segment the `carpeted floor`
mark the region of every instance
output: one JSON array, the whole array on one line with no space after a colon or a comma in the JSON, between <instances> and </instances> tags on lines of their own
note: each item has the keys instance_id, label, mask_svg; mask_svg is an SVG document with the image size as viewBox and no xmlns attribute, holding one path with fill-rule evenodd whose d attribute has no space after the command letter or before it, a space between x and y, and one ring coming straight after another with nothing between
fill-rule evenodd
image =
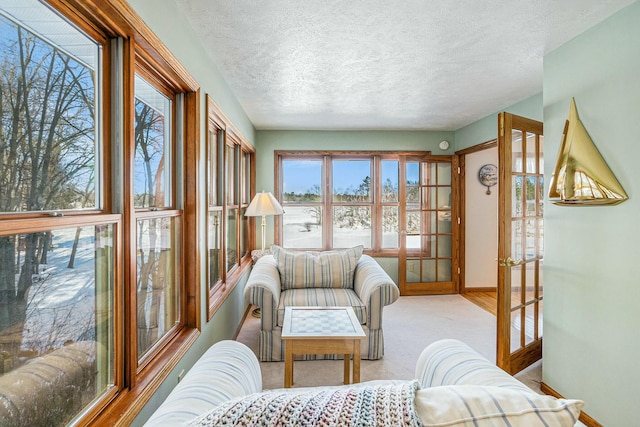
<instances>
[{"instance_id":1,"label":"carpeted floor","mask_svg":"<svg viewBox=\"0 0 640 427\"><path fill-rule=\"evenodd\" d=\"M385 354L382 359L374 361L363 360L361 366L361 381L380 379L408 380L413 378L416 362L420 353L429 344L442 338L455 338L467 343L490 361L495 362L496 336L496 320L494 316L458 295L445 295L443 296L409 296L401 297L393 304L384 308L383 320L385 347ZM294 366L294 387L342 384L343 361L295 361ZM264 389L271 389L283 387L284 362L261 362ZM260 320L249 315L242 327L237 340L246 344L257 354L258 344L258 335ZM516 376L530 387L538 391L541 374L541 363L539 362Z\"/></svg>"}]
</instances>

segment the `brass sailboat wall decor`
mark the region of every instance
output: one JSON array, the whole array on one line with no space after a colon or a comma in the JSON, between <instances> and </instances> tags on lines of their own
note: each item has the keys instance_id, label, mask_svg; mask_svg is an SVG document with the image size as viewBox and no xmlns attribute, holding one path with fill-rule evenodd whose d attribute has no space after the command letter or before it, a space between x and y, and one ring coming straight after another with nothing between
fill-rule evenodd
<instances>
[{"instance_id":1,"label":"brass sailboat wall decor","mask_svg":"<svg viewBox=\"0 0 640 427\"><path fill-rule=\"evenodd\" d=\"M561 147L549 188L549 197L551 202L558 205L615 205L627 200L628 196L602 157L581 121L579 120L575 100L572 99L568 118L565 125Z\"/></svg>"}]
</instances>

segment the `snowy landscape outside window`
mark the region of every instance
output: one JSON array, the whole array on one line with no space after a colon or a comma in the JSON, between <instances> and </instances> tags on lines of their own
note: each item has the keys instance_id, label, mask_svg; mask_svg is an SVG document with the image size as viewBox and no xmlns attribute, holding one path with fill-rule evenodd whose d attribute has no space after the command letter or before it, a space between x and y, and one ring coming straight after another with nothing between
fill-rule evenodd
<instances>
[{"instance_id":1,"label":"snowy landscape outside window","mask_svg":"<svg viewBox=\"0 0 640 427\"><path fill-rule=\"evenodd\" d=\"M404 153L384 152L369 153L335 152L311 152L307 153L301 152L278 152L278 169L276 187L285 212L281 219L280 235L275 238L284 247L301 249L322 250L346 248L362 244L367 251L396 255L399 247L399 214L400 210L399 185L399 162Z\"/></svg>"},{"instance_id":2,"label":"snowy landscape outside window","mask_svg":"<svg viewBox=\"0 0 640 427\"><path fill-rule=\"evenodd\" d=\"M0 387L6 400L0 409L0 425L64 425L113 387L115 379L114 356L114 272L116 219L101 214L103 192L100 162L102 143L98 133L100 118L102 47L40 2L25 0L0 10L0 215L14 224L0 223ZM65 390L59 393L44 393L49 390Z\"/></svg>"}]
</instances>

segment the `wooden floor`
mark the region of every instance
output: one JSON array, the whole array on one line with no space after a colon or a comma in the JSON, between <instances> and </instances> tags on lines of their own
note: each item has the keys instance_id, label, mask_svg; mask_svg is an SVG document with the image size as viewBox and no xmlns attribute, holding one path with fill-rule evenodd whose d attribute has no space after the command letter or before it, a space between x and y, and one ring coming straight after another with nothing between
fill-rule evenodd
<instances>
[{"instance_id":1,"label":"wooden floor","mask_svg":"<svg viewBox=\"0 0 640 427\"><path fill-rule=\"evenodd\" d=\"M471 302L496 316L497 316L497 291L472 291L461 294Z\"/></svg>"}]
</instances>

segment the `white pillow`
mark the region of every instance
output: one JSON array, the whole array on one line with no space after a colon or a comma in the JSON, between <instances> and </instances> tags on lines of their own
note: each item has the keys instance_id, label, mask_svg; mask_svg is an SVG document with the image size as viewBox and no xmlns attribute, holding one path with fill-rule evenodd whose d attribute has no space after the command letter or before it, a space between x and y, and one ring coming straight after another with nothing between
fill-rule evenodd
<instances>
[{"instance_id":1,"label":"white pillow","mask_svg":"<svg viewBox=\"0 0 640 427\"><path fill-rule=\"evenodd\" d=\"M502 387L471 385L447 385L417 390L415 401L416 410L425 427L479 427L486 426L497 427L510 426L535 427L539 426L570 427L575 426L584 402L579 400L559 399L549 396L522 392Z\"/></svg>"}]
</instances>

